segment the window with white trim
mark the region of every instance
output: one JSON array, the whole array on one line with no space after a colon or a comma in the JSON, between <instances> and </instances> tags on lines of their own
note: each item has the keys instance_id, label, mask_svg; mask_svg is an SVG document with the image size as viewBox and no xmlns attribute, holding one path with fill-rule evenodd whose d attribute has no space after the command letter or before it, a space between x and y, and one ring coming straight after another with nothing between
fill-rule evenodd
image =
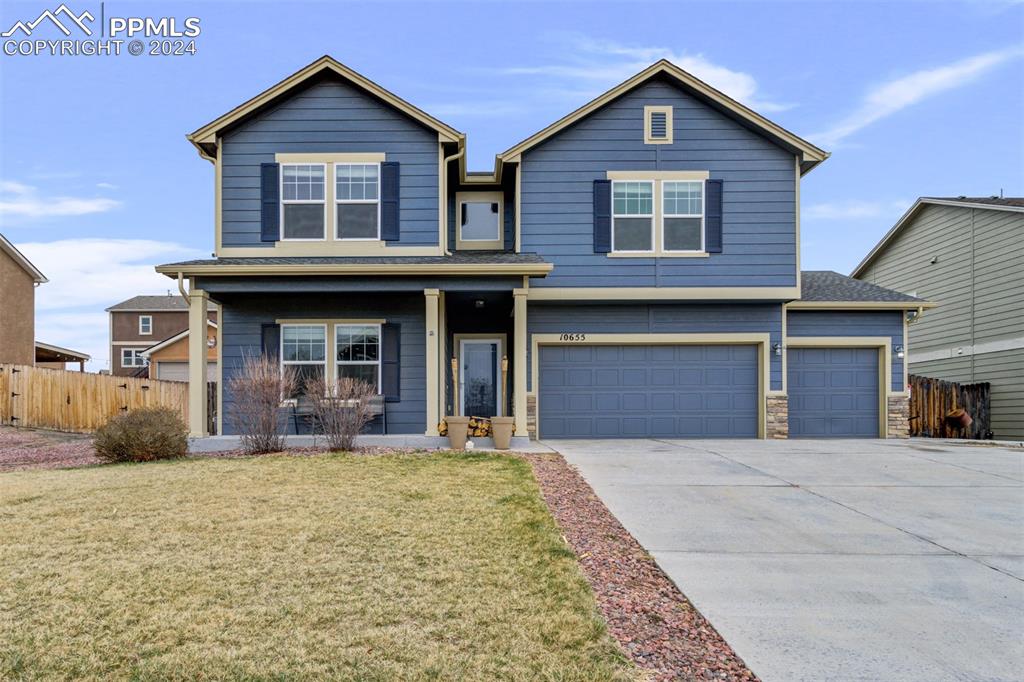
<instances>
[{"instance_id":1,"label":"window with white trim","mask_svg":"<svg viewBox=\"0 0 1024 682\"><path fill-rule=\"evenodd\" d=\"M148 359L142 355L144 349L137 349L121 348L121 366L126 368L135 367L145 367L148 363Z\"/></svg>"},{"instance_id":2,"label":"window with white trim","mask_svg":"<svg viewBox=\"0 0 1024 682\"><path fill-rule=\"evenodd\" d=\"M336 163L334 167L335 172L336 234L338 240L380 240L380 164L348 164Z\"/></svg>"},{"instance_id":3,"label":"window with white trim","mask_svg":"<svg viewBox=\"0 0 1024 682\"><path fill-rule=\"evenodd\" d=\"M281 360L282 368L290 366L295 369L297 379L295 392L286 398L295 398L305 394L308 382L315 379L324 379L326 372L326 349L327 327L323 324L281 324Z\"/></svg>"},{"instance_id":4,"label":"window with white trim","mask_svg":"<svg viewBox=\"0 0 1024 682\"><path fill-rule=\"evenodd\" d=\"M381 326L377 324L335 324L335 355L337 367L336 375L338 379L349 378L360 380L375 386L380 393L380 373L381 363L380 354Z\"/></svg>"},{"instance_id":5,"label":"window with white trim","mask_svg":"<svg viewBox=\"0 0 1024 682\"><path fill-rule=\"evenodd\" d=\"M704 250L704 191L705 183L701 181L662 181L663 204L662 219L662 249L668 252L700 252Z\"/></svg>"},{"instance_id":6,"label":"window with white trim","mask_svg":"<svg viewBox=\"0 0 1024 682\"><path fill-rule=\"evenodd\" d=\"M502 192L488 192L475 191L456 193L457 218L456 248L460 250L502 250L504 246L504 221L503 217L504 199Z\"/></svg>"},{"instance_id":7,"label":"window with white trim","mask_svg":"<svg viewBox=\"0 0 1024 682\"><path fill-rule=\"evenodd\" d=\"M152 315L141 315L139 318L139 335L152 335Z\"/></svg>"},{"instance_id":8,"label":"window with white trim","mask_svg":"<svg viewBox=\"0 0 1024 682\"><path fill-rule=\"evenodd\" d=\"M630 253L653 251L654 215L654 181L640 181L612 181L613 199L612 251Z\"/></svg>"},{"instance_id":9,"label":"window with white trim","mask_svg":"<svg viewBox=\"0 0 1024 682\"><path fill-rule=\"evenodd\" d=\"M325 164L281 164L281 239L286 240L322 240L326 239L325 224L325 182L326 168Z\"/></svg>"}]
</instances>

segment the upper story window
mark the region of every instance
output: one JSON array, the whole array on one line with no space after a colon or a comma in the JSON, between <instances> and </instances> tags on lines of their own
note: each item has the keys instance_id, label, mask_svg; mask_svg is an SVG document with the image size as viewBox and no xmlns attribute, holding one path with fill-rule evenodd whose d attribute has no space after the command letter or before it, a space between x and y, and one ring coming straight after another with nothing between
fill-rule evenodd
<instances>
[{"instance_id":1,"label":"upper story window","mask_svg":"<svg viewBox=\"0 0 1024 682\"><path fill-rule=\"evenodd\" d=\"M139 335L152 335L152 315L141 315L139 318Z\"/></svg>"},{"instance_id":2,"label":"upper story window","mask_svg":"<svg viewBox=\"0 0 1024 682\"><path fill-rule=\"evenodd\" d=\"M654 181L613 181L613 201L612 252L649 252L653 249L654 229Z\"/></svg>"},{"instance_id":3,"label":"upper story window","mask_svg":"<svg viewBox=\"0 0 1024 682\"><path fill-rule=\"evenodd\" d=\"M673 140L673 106L644 106L644 135L646 144L671 144Z\"/></svg>"},{"instance_id":4,"label":"upper story window","mask_svg":"<svg viewBox=\"0 0 1024 682\"><path fill-rule=\"evenodd\" d=\"M325 240L325 182L326 168L325 164L281 164L281 238L291 240Z\"/></svg>"},{"instance_id":5,"label":"upper story window","mask_svg":"<svg viewBox=\"0 0 1024 682\"><path fill-rule=\"evenodd\" d=\"M380 203L379 199L380 175L380 164L335 164L336 239L349 240L378 240L380 236Z\"/></svg>"},{"instance_id":6,"label":"upper story window","mask_svg":"<svg viewBox=\"0 0 1024 682\"><path fill-rule=\"evenodd\" d=\"M503 196L501 192L461 192L456 195L457 210L456 221L457 230L456 237L456 248L460 250L500 250L504 248Z\"/></svg>"},{"instance_id":7,"label":"upper story window","mask_svg":"<svg viewBox=\"0 0 1024 682\"><path fill-rule=\"evenodd\" d=\"M311 380L324 378L326 374L326 350L327 328L325 324L283 324L281 328L281 364L295 368L297 378L294 394L286 397L291 398L298 397L306 393L306 384Z\"/></svg>"},{"instance_id":8,"label":"upper story window","mask_svg":"<svg viewBox=\"0 0 1024 682\"><path fill-rule=\"evenodd\" d=\"M704 216L704 182L690 182L662 181L663 205L663 222L662 247L664 251L688 252L699 252L704 250L704 232L703 228Z\"/></svg>"}]
</instances>

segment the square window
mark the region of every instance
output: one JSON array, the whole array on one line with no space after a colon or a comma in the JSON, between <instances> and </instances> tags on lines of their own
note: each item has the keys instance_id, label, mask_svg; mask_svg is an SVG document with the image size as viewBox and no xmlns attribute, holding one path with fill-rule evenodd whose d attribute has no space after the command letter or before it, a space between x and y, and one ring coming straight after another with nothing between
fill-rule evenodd
<instances>
[{"instance_id":1,"label":"square window","mask_svg":"<svg viewBox=\"0 0 1024 682\"><path fill-rule=\"evenodd\" d=\"M284 239L322 239L324 234L324 215L323 204L284 204Z\"/></svg>"},{"instance_id":2,"label":"square window","mask_svg":"<svg viewBox=\"0 0 1024 682\"><path fill-rule=\"evenodd\" d=\"M499 203L493 202L466 201L462 203L461 234L463 241L495 241L501 238L500 232L501 224L499 212Z\"/></svg>"}]
</instances>

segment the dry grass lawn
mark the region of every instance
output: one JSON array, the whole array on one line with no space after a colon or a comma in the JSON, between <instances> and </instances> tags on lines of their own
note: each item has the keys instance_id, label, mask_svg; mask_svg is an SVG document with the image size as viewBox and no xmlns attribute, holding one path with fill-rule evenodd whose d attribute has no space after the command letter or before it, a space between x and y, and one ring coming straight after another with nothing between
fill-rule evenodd
<instances>
[{"instance_id":1,"label":"dry grass lawn","mask_svg":"<svg viewBox=\"0 0 1024 682\"><path fill-rule=\"evenodd\" d=\"M611 641L573 555L566 549L524 460L503 456L440 454L426 455L280 457L187 461L0 474L0 679L131 679L586 680L635 679L638 673Z\"/></svg>"}]
</instances>

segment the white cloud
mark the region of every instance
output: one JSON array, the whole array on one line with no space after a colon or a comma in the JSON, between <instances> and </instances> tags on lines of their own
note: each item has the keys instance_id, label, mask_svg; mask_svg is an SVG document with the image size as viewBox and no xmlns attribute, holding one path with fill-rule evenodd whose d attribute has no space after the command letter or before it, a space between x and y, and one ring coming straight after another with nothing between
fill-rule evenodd
<instances>
[{"instance_id":1,"label":"white cloud","mask_svg":"<svg viewBox=\"0 0 1024 682\"><path fill-rule=\"evenodd\" d=\"M666 59L735 99L752 108L767 112L789 109L789 105L762 99L756 79L750 74L715 63L703 54L690 54L659 46L630 46L611 41L597 40L581 36L569 36L570 53L564 60L554 63L530 66L517 66L498 70L509 75L543 75L567 79L596 81L607 87L625 80L661 59Z\"/></svg>"},{"instance_id":2,"label":"white cloud","mask_svg":"<svg viewBox=\"0 0 1024 682\"><path fill-rule=\"evenodd\" d=\"M876 202L856 200L836 202L827 202L809 205L801 209L801 215L802 219L821 220L852 220L887 216L904 211L913 203L906 200L898 200L883 202Z\"/></svg>"},{"instance_id":3,"label":"white cloud","mask_svg":"<svg viewBox=\"0 0 1024 682\"><path fill-rule=\"evenodd\" d=\"M874 123L936 94L967 85L999 66L1024 54L1024 48L1016 46L1010 48L981 54L939 67L917 71L884 83L868 91L863 97L860 105L853 112L830 128L810 137L816 141L827 146L836 145L849 136Z\"/></svg>"},{"instance_id":4,"label":"white cloud","mask_svg":"<svg viewBox=\"0 0 1024 682\"><path fill-rule=\"evenodd\" d=\"M96 184L96 188L112 190L118 188L118 186L114 184L106 182L100 182Z\"/></svg>"},{"instance_id":5,"label":"white cloud","mask_svg":"<svg viewBox=\"0 0 1024 682\"><path fill-rule=\"evenodd\" d=\"M176 243L151 240L121 239L68 239L59 241L22 243L15 245L51 280L36 289L36 335L39 340L85 352L94 357L88 368L94 371L109 366L107 345L108 323L104 309L131 296L146 294L164 294L169 290L177 296L177 286L174 281L155 272L154 266L160 263L202 257L203 252Z\"/></svg>"},{"instance_id":6,"label":"white cloud","mask_svg":"<svg viewBox=\"0 0 1024 682\"><path fill-rule=\"evenodd\" d=\"M23 183L8 180L0 182L0 218L5 219L12 218L33 219L62 216L75 216L106 212L121 206L121 202L112 198L94 197L47 196L40 194L37 188Z\"/></svg>"}]
</instances>

